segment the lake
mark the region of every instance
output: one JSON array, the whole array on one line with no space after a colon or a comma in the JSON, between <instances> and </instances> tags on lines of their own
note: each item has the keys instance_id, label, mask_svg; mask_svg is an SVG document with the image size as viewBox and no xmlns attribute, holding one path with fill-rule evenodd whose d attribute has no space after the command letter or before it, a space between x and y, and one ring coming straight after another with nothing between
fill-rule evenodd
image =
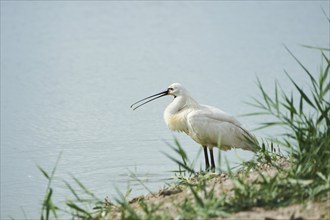
<instances>
[{"instance_id":1,"label":"lake","mask_svg":"<svg viewBox=\"0 0 330 220\"><path fill-rule=\"evenodd\" d=\"M329 24L321 8L329 14L329 1L270 1L250 1L246 2L212 1L181 2L167 1L67 1L1 1L1 219L14 218L38 218L47 183L46 179L38 169L37 164L50 173L61 151L61 157L57 168L54 195L58 203L70 197L61 180L72 182L71 174L75 176L100 198L118 198L117 189L124 193L130 186L133 190L131 196L147 193L146 189L129 175L133 171L151 190L156 191L166 184L177 167L163 152L174 155L168 144L173 144L175 136L193 160L201 147L184 134L170 132L163 120L163 111L172 98L165 97L134 111L129 108L132 103L142 98L164 90L173 82L179 82L185 86L196 100L202 103L215 106L235 116L256 111L245 103L260 95L256 83L257 75L269 91L273 91L274 79L278 80L286 92L293 89L283 70L287 70L298 84L307 84L307 79L300 67L285 49L284 44L313 72L318 72L321 58L319 51L301 47L305 45L329 47ZM224 153L232 165L237 164L240 160L251 158L253 154L238 150ZM239 117L245 128L250 130L257 127L263 118ZM254 132L259 139L271 134L272 130ZM202 154L196 166L204 166Z\"/></svg>"}]
</instances>

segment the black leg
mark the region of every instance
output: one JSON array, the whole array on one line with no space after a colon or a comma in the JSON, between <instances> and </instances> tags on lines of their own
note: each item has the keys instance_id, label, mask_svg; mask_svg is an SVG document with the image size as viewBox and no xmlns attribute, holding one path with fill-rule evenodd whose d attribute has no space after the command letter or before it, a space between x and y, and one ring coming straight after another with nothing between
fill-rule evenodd
<instances>
[{"instance_id":1,"label":"black leg","mask_svg":"<svg viewBox=\"0 0 330 220\"><path fill-rule=\"evenodd\" d=\"M206 170L208 170L210 165L209 166L209 162L207 148L206 146L203 146L204 152L205 162L206 166Z\"/></svg>"},{"instance_id":2,"label":"black leg","mask_svg":"<svg viewBox=\"0 0 330 220\"><path fill-rule=\"evenodd\" d=\"M213 149L210 148L209 151L210 151L211 165L211 169L214 173L215 171L215 165L214 160Z\"/></svg>"}]
</instances>

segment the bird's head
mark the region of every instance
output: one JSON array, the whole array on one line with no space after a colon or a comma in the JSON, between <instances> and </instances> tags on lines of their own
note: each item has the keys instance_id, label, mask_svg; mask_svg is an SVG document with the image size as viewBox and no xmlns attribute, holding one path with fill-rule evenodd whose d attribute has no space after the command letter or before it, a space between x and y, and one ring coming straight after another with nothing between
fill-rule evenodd
<instances>
[{"instance_id":1,"label":"bird's head","mask_svg":"<svg viewBox=\"0 0 330 220\"><path fill-rule=\"evenodd\" d=\"M147 97L136 102L131 105L131 107L134 110L147 103L159 98L167 95L171 95L175 98L178 96L182 95L187 94L187 92L185 88L179 83L173 83L164 91L151 96ZM139 102L146 101L142 103L136 106L136 104L141 103Z\"/></svg>"},{"instance_id":2,"label":"bird's head","mask_svg":"<svg viewBox=\"0 0 330 220\"><path fill-rule=\"evenodd\" d=\"M175 97L182 95L188 94L187 93L187 92L185 88L179 83L174 83L170 85L167 90L167 95L171 95Z\"/></svg>"}]
</instances>

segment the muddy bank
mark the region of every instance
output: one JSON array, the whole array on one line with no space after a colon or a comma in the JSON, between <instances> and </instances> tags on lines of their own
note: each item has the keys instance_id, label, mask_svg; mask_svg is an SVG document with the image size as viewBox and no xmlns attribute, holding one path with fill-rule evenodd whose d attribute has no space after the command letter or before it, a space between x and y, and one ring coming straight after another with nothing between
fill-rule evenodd
<instances>
[{"instance_id":1,"label":"muddy bank","mask_svg":"<svg viewBox=\"0 0 330 220\"><path fill-rule=\"evenodd\" d=\"M146 219L150 217L160 219L182 219L182 204L189 202L192 204L196 203L196 196L189 186L186 184L180 184L158 190L160 191L156 193L152 193L134 198L126 204L133 210L131 213L135 213L138 218ZM299 204L295 204L283 207L270 208L260 207L254 207L243 211L227 213L219 213L218 217L214 217L211 219L226 219L230 220L241 219L249 219L280 220L285 219L296 220L313 219L317 220L330 219L330 200L328 196L327 200L313 202L309 201L303 201ZM205 190L212 193L215 198L218 198L224 195L229 198L234 195L233 188L233 183L231 179L228 175L223 173L224 174L210 174L204 175L207 180L205 182ZM255 170L249 171L248 175L242 171L234 175L243 175L252 185L260 176L260 171L263 175L271 177L278 174L277 169L269 165L261 164ZM121 219L124 212L125 217L133 215L131 214L125 215L127 211L126 209L123 213L123 206L111 205L111 212L102 219ZM196 177L184 180L189 182L190 185L199 184L200 178ZM283 157L277 164L284 168L288 166L288 161ZM200 199L207 195L199 192ZM148 212L152 213L152 215L148 215Z\"/></svg>"}]
</instances>

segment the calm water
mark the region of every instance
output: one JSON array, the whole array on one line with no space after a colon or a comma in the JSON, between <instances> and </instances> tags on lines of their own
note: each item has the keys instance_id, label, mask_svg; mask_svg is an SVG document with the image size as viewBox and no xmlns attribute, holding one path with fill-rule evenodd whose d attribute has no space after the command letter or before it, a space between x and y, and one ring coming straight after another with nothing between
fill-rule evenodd
<instances>
[{"instance_id":1,"label":"calm water","mask_svg":"<svg viewBox=\"0 0 330 220\"><path fill-rule=\"evenodd\" d=\"M186 86L193 96L202 103L216 106L236 116L254 110L243 102L259 94L255 84L256 74L260 77L266 87L272 89L274 78L278 79L286 90L292 89L283 72L284 68L300 83L305 83L306 79L295 62L285 50L283 44L287 45L312 71L317 71L321 59L317 51L301 48L301 44L325 47L329 42L329 25L320 8L329 9L329 1L293 2L233 2L111 2L63 1L47 2L1 1L1 219L24 217L23 211L30 218L37 218L47 182L37 168L37 164L50 172L59 154L63 152L56 174L59 178L69 180L72 173L101 198L117 196L115 188L125 192L129 183L133 189L132 196L147 192L129 177L129 170L134 171L153 190L158 190L176 167L162 152L171 152L165 141L173 142L173 133L169 131L163 121L162 112L172 98L166 97L133 112L129 107L132 102L165 89L173 82L179 82ZM175 134L193 159L199 150L198 145L182 134ZM233 151L225 154L232 163L239 161L238 157L247 158L252 155L242 151ZM62 201L69 196L59 179L55 192L57 200ZM255 128L261 119L249 118L239 118L248 129ZM257 132L258 137L264 137L267 132Z\"/></svg>"}]
</instances>

